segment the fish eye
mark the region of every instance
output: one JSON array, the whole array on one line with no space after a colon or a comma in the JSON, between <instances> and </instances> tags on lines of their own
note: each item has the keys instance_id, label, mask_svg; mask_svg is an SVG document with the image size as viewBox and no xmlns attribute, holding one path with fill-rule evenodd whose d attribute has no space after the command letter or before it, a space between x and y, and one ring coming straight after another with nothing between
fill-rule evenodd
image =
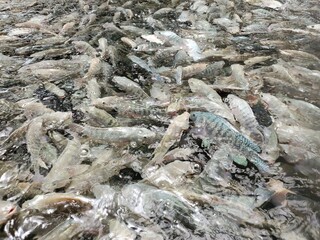
<instances>
[{"instance_id":1,"label":"fish eye","mask_svg":"<svg viewBox=\"0 0 320 240\"><path fill-rule=\"evenodd\" d=\"M195 165L194 163L194 170L196 173L200 173L201 172L201 168L200 164L196 163Z\"/></svg>"}]
</instances>

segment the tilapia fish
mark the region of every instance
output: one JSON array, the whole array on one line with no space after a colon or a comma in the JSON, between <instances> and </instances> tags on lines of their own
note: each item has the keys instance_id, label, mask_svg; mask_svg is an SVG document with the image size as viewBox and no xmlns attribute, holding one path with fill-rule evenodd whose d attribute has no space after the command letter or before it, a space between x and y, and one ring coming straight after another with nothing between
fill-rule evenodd
<instances>
[{"instance_id":1,"label":"tilapia fish","mask_svg":"<svg viewBox=\"0 0 320 240\"><path fill-rule=\"evenodd\" d=\"M73 124L69 127L74 131L84 135L88 137L94 141L100 141L110 143L121 143L135 141L141 143L152 142L156 138L156 134L148 129L141 127L119 127L103 128L99 128L88 126L84 126Z\"/></svg>"},{"instance_id":2,"label":"tilapia fish","mask_svg":"<svg viewBox=\"0 0 320 240\"><path fill-rule=\"evenodd\" d=\"M225 143L232 147L236 148L238 150L263 173L271 173L271 169L258 154L261 152L261 148L243 135L236 129L225 119L217 115L211 113L205 112L191 112L190 118L194 123L196 128L205 129L205 135L199 135L198 137L205 141L213 141L209 139L219 139L223 143Z\"/></svg>"}]
</instances>

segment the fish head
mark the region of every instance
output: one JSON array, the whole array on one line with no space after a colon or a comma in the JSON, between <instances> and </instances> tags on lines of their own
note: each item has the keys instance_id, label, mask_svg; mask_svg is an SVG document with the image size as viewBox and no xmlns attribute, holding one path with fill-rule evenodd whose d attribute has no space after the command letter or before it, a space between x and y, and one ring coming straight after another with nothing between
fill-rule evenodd
<instances>
[{"instance_id":1,"label":"fish head","mask_svg":"<svg viewBox=\"0 0 320 240\"><path fill-rule=\"evenodd\" d=\"M149 143L147 142L152 142L156 137L156 133L144 128L142 128L138 130L139 137L139 141L142 142Z\"/></svg>"},{"instance_id":2,"label":"fish head","mask_svg":"<svg viewBox=\"0 0 320 240\"><path fill-rule=\"evenodd\" d=\"M4 223L12 217L18 210L18 206L15 204L11 202L7 201L0 201L0 225L4 224Z\"/></svg>"},{"instance_id":3,"label":"fish head","mask_svg":"<svg viewBox=\"0 0 320 240\"><path fill-rule=\"evenodd\" d=\"M116 96L107 96L109 97L99 98L92 100L91 105L98 108L102 108L106 110L112 110L115 103L120 101L123 98Z\"/></svg>"},{"instance_id":4,"label":"fish head","mask_svg":"<svg viewBox=\"0 0 320 240\"><path fill-rule=\"evenodd\" d=\"M60 126L66 126L72 123L73 122L73 118L71 117L73 117L71 112L61 112L61 114L59 122Z\"/></svg>"},{"instance_id":5,"label":"fish head","mask_svg":"<svg viewBox=\"0 0 320 240\"><path fill-rule=\"evenodd\" d=\"M193 92L197 92L199 91L202 86L203 88L203 82L201 82L201 80L194 78L190 78L188 81L188 83L190 87L190 88Z\"/></svg>"},{"instance_id":6,"label":"fish head","mask_svg":"<svg viewBox=\"0 0 320 240\"><path fill-rule=\"evenodd\" d=\"M194 122L201 116L201 112L193 111L195 112L191 112L190 115L189 119L193 121Z\"/></svg>"},{"instance_id":7,"label":"fish head","mask_svg":"<svg viewBox=\"0 0 320 240\"><path fill-rule=\"evenodd\" d=\"M227 103L229 103L233 101L233 99L234 101L236 97L234 95L230 94L229 94L228 95L225 99L224 101Z\"/></svg>"},{"instance_id":8,"label":"fish head","mask_svg":"<svg viewBox=\"0 0 320 240\"><path fill-rule=\"evenodd\" d=\"M46 113L39 117L39 119L41 119L46 130L47 129L60 128L68 125L72 123L72 113L70 112L55 112L51 113Z\"/></svg>"}]
</instances>

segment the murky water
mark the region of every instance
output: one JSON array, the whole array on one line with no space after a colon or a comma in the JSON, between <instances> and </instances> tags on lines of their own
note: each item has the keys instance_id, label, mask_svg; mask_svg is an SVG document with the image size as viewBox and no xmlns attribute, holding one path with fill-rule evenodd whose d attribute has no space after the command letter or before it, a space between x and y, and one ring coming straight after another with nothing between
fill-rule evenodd
<instances>
[{"instance_id":1,"label":"murky water","mask_svg":"<svg viewBox=\"0 0 320 240\"><path fill-rule=\"evenodd\" d=\"M0 197L0 239L236 239L320 239L320 184L319 180L320 162L320 104L319 100L320 80L320 3L316 0L245 0L241 1L221 0L192 0L102 1L78 0L64 1L20 0L10 1L0 0Z\"/></svg>"}]
</instances>

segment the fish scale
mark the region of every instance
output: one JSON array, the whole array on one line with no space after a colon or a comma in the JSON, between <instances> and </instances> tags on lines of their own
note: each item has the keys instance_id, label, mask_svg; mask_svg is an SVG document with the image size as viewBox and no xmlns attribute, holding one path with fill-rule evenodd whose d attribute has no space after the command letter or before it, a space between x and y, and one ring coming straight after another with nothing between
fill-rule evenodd
<instances>
[{"instance_id":1,"label":"fish scale","mask_svg":"<svg viewBox=\"0 0 320 240\"><path fill-rule=\"evenodd\" d=\"M251 141L244 136L239 133L229 122L223 118L219 116L212 113L206 112L192 112L191 115L191 120L193 120L198 127L199 124L208 128L212 133L217 135L223 137L225 141L235 146L240 150L250 149L258 153L262 152L261 151L261 148L256 144Z\"/></svg>"},{"instance_id":2,"label":"fish scale","mask_svg":"<svg viewBox=\"0 0 320 240\"><path fill-rule=\"evenodd\" d=\"M264 141L263 140L263 136L259 129L261 129L249 104L244 100L232 94L229 94L227 98L227 102L229 103L231 111L234 115L236 119L245 130L247 130L248 134L256 140L260 142Z\"/></svg>"},{"instance_id":3,"label":"fish scale","mask_svg":"<svg viewBox=\"0 0 320 240\"><path fill-rule=\"evenodd\" d=\"M212 137L219 138L219 140L232 146L239 150L243 155L259 169L259 171L266 173L271 173L270 167L264 161L264 160L257 154L261 152L261 148L256 144L251 141L244 136L239 133L228 121L221 117L212 113L206 112L191 112L190 118L195 124L196 128L204 128L208 134L210 138ZM201 138L206 141L208 140L208 136L204 135L200 135L200 139Z\"/></svg>"}]
</instances>

